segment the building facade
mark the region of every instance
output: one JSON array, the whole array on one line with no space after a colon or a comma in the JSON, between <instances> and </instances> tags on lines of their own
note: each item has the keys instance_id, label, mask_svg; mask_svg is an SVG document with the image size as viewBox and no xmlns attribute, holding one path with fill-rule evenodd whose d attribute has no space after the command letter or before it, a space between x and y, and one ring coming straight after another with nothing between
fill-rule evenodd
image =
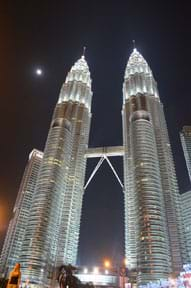
<instances>
[{"instance_id":1,"label":"building facade","mask_svg":"<svg viewBox=\"0 0 191 288\"><path fill-rule=\"evenodd\" d=\"M186 242L187 252L187 263L191 263L191 192L190 190L182 194L181 195L181 206L183 218L184 230Z\"/></svg>"},{"instance_id":2,"label":"building facade","mask_svg":"<svg viewBox=\"0 0 191 288\"><path fill-rule=\"evenodd\" d=\"M184 244L182 238L182 232L180 208L180 202L176 176L166 123L163 110L163 106L160 100L156 84L151 70L146 61L135 48L128 61L125 73L123 91L123 107L122 111L123 125L123 142L125 151L124 162L124 179L125 189L124 193L125 203L125 252L131 269L137 269L137 283L140 285L153 281L168 277L170 273L178 273L181 269L183 262L182 251Z\"/></svg>"},{"instance_id":3,"label":"building facade","mask_svg":"<svg viewBox=\"0 0 191 288\"><path fill-rule=\"evenodd\" d=\"M76 262L79 234L84 181L86 162L85 153L88 143L90 122L91 118L91 100L92 96L90 75L89 68L83 55L71 69L66 78L66 80L61 89L58 101L55 108L48 135L44 151L44 155L40 171L38 177L29 220L23 245L20 260L22 268L22 281L28 281L32 284L46 286L50 286L55 268L63 264L75 264Z\"/></svg>"},{"instance_id":4,"label":"building facade","mask_svg":"<svg viewBox=\"0 0 191 288\"><path fill-rule=\"evenodd\" d=\"M191 183L191 126L184 126L181 132L180 131L180 135L182 146L184 153L186 163L190 180Z\"/></svg>"},{"instance_id":5,"label":"building facade","mask_svg":"<svg viewBox=\"0 0 191 288\"><path fill-rule=\"evenodd\" d=\"M187 250L186 253L187 257L187 263L191 263L191 191L184 192L186 193L181 194L181 207L183 218L184 233L186 242L186 246ZM191 126L183 126L182 130L180 133L180 137L184 154L185 159L189 177L191 183Z\"/></svg>"},{"instance_id":6,"label":"building facade","mask_svg":"<svg viewBox=\"0 0 191 288\"><path fill-rule=\"evenodd\" d=\"M21 252L23 242L28 220L30 208L31 208L32 198L34 195L34 193L36 182L43 156L43 153L35 149L30 153L24 173L19 190L15 205L13 211L13 215L11 219L9 224L8 229L2 250L0 260L0 271L1 275L6 277L11 269L15 266L16 263L20 261L19 259Z\"/></svg>"}]
</instances>

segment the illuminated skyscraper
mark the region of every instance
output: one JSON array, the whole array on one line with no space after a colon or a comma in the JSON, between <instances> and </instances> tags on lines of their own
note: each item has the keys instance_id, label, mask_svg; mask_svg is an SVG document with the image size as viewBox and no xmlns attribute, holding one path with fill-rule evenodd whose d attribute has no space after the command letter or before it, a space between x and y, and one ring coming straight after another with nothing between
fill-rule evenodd
<instances>
[{"instance_id":1,"label":"illuminated skyscraper","mask_svg":"<svg viewBox=\"0 0 191 288\"><path fill-rule=\"evenodd\" d=\"M1 254L0 261L0 270L1 274L7 274L15 265L19 260L26 228L32 201L32 196L33 198L37 178L42 160L43 156L43 153L35 149L30 153L28 162L25 169L14 208L13 211L13 215L10 221L8 229Z\"/></svg>"},{"instance_id":2,"label":"illuminated skyscraper","mask_svg":"<svg viewBox=\"0 0 191 288\"><path fill-rule=\"evenodd\" d=\"M90 75L89 68L83 55L71 69L67 76L60 92L58 102L55 108L49 132L44 151L44 155L36 186L35 195L33 199L29 220L23 245L21 257L22 277L24 281L28 279L32 283L45 286L49 285L53 274L54 268L64 263L76 264L82 202L84 188L83 190L86 162L85 153L88 143L91 114L91 100L92 96Z\"/></svg>"},{"instance_id":3,"label":"illuminated skyscraper","mask_svg":"<svg viewBox=\"0 0 191 288\"><path fill-rule=\"evenodd\" d=\"M184 126L181 132L180 131L180 136L183 149L185 158L188 171L190 180L191 182L191 126Z\"/></svg>"},{"instance_id":4,"label":"illuminated skyscraper","mask_svg":"<svg viewBox=\"0 0 191 288\"><path fill-rule=\"evenodd\" d=\"M184 230L186 242L187 254L187 263L191 263L191 191L187 191L187 192L182 194L181 197L181 206L183 217Z\"/></svg>"},{"instance_id":5,"label":"illuminated skyscraper","mask_svg":"<svg viewBox=\"0 0 191 288\"><path fill-rule=\"evenodd\" d=\"M123 96L123 107L122 111L123 119L123 137L125 153L124 159L125 209L125 251L128 262L131 269L137 269L137 280L139 284L142 284L168 277L170 272L177 272L181 269L183 260L181 255L183 246L181 238L181 219L179 201L179 193L174 165L162 103L160 101L156 83L151 70L146 61L135 48L128 61L124 77Z\"/></svg>"},{"instance_id":6,"label":"illuminated skyscraper","mask_svg":"<svg viewBox=\"0 0 191 288\"><path fill-rule=\"evenodd\" d=\"M185 238L186 242L187 254L186 252L187 258L187 262L191 263L191 191L187 191L187 192L182 194L181 197L181 208L183 217L184 231ZM191 183L191 126L184 126L180 134L181 141L187 167L189 176Z\"/></svg>"}]
</instances>

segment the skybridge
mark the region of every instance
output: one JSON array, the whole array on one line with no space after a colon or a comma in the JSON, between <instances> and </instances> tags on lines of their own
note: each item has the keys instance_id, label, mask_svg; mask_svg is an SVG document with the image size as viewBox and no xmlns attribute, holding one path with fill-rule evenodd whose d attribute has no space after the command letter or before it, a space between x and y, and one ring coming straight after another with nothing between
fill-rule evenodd
<instances>
[{"instance_id":1,"label":"skybridge","mask_svg":"<svg viewBox=\"0 0 191 288\"><path fill-rule=\"evenodd\" d=\"M85 155L86 158L100 158L98 162L92 172L89 178L84 187L84 190L87 190L86 189L95 175L98 170L101 166L105 160L108 164L117 180L121 187L124 188L124 186L119 176L118 175L116 170L109 159L109 157L125 156L124 155L124 146L111 146L107 147L102 147L88 148Z\"/></svg>"}]
</instances>

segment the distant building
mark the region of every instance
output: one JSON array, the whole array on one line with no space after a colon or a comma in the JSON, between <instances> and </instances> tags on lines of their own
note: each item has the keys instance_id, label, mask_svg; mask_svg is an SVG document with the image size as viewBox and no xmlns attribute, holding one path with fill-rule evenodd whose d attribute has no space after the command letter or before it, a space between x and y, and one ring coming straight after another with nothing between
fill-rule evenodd
<instances>
[{"instance_id":1,"label":"distant building","mask_svg":"<svg viewBox=\"0 0 191 288\"><path fill-rule=\"evenodd\" d=\"M13 215L11 219L9 224L8 229L2 250L0 258L0 271L1 275L5 275L5 273L7 277L9 271L12 270L15 265L19 260L26 228L30 209L31 208L32 198L34 194L35 187L39 170L43 157L43 153L35 149L30 153L28 162L25 169L14 208L13 211Z\"/></svg>"},{"instance_id":2,"label":"distant building","mask_svg":"<svg viewBox=\"0 0 191 288\"><path fill-rule=\"evenodd\" d=\"M184 126L181 132L180 131L180 136L183 149L186 162L187 167L190 180L191 183L191 126Z\"/></svg>"},{"instance_id":3,"label":"distant building","mask_svg":"<svg viewBox=\"0 0 191 288\"><path fill-rule=\"evenodd\" d=\"M181 199L182 205L181 204L182 210L183 220L185 232L185 236L187 249L187 262L190 263L191 263L191 190L184 193L181 195Z\"/></svg>"}]
</instances>

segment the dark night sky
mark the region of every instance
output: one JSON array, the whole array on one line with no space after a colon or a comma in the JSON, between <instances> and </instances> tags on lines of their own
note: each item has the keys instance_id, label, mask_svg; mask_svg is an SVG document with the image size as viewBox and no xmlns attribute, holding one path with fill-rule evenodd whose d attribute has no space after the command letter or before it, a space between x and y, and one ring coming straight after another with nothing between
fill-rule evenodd
<instances>
[{"instance_id":1,"label":"dark night sky","mask_svg":"<svg viewBox=\"0 0 191 288\"><path fill-rule=\"evenodd\" d=\"M17 193L19 185L29 153L34 147L43 150L53 110L58 97L59 91L67 73L73 64L82 55L82 46L87 45L86 57L89 65L93 82L92 122L90 140L90 146L122 145L121 113L122 99L122 85L125 66L132 49L132 39L136 39L136 45L151 67L158 83L161 100L164 104L169 132L173 150L181 193L189 189L189 182L178 133L182 126L191 124L190 106L191 102L190 81L191 53L191 22L189 1L131 1L127 0L93 1L57 1L18 1L1 1L0 8L0 94L1 98L0 113L1 148L0 149L0 246L1 246ZM79 264L99 264L105 256L117 261L123 255L123 196L119 185L105 163L86 191L84 200L78 260ZM122 160L113 157L112 161L122 177ZM44 70L44 77L38 78L34 75L34 68L40 65ZM88 162L87 176L93 168L96 161L92 160Z\"/></svg>"}]
</instances>

